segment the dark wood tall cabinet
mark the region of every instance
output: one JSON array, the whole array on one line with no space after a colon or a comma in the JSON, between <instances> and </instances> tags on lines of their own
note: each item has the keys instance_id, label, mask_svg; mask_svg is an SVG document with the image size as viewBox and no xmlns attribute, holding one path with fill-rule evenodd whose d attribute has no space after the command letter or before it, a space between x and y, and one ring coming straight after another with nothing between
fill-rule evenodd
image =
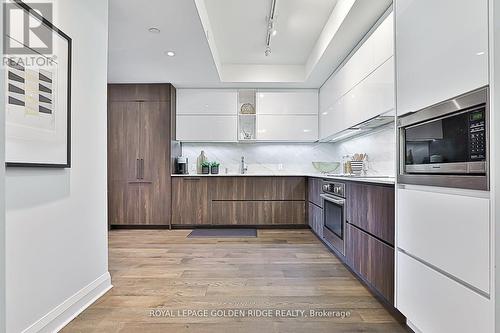
<instances>
[{"instance_id":1,"label":"dark wood tall cabinet","mask_svg":"<svg viewBox=\"0 0 500 333\"><path fill-rule=\"evenodd\" d=\"M169 84L109 84L108 89L108 219L111 226L127 225L132 226L170 225L171 203L171 132L172 106L175 102L175 88Z\"/></svg>"}]
</instances>

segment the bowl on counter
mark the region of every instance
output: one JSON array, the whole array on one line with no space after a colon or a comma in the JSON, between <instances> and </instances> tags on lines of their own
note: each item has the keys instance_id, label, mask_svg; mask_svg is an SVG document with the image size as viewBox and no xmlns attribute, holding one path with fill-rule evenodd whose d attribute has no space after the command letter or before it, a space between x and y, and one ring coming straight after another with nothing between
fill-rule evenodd
<instances>
[{"instance_id":1,"label":"bowl on counter","mask_svg":"<svg viewBox=\"0 0 500 333\"><path fill-rule=\"evenodd\" d=\"M321 173L331 173L335 171L339 168L340 164L340 162L312 162L312 164L315 169Z\"/></svg>"}]
</instances>

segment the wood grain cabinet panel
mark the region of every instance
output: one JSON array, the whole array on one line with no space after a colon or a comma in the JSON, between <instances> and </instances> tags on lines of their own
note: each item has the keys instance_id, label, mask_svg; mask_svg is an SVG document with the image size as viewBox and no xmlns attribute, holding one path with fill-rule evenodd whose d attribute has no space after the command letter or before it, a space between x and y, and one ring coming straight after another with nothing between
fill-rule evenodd
<instances>
[{"instance_id":1,"label":"wood grain cabinet panel","mask_svg":"<svg viewBox=\"0 0 500 333\"><path fill-rule=\"evenodd\" d=\"M259 200L263 201L270 200L290 201L297 200L305 200L305 189L306 183L304 177L255 177L251 176L241 177L236 176L234 177L214 177L210 179L210 188L212 200Z\"/></svg>"},{"instance_id":2,"label":"wood grain cabinet panel","mask_svg":"<svg viewBox=\"0 0 500 333\"><path fill-rule=\"evenodd\" d=\"M394 304L394 248L389 246L352 225L347 224L347 230L346 258L348 265L370 283L390 304Z\"/></svg>"},{"instance_id":3,"label":"wood grain cabinet panel","mask_svg":"<svg viewBox=\"0 0 500 333\"><path fill-rule=\"evenodd\" d=\"M204 177L173 177L172 182L172 224L179 225L206 225L210 223L210 201L208 187L208 178Z\"/></svg>"},{"instance_id":4,"label":"wood grain cabinet panel","mask_svg":"<svg viewBox=\"0 0 500 333\"><path fill-rule=\"evenodd\" d=\"M141 223L139 207L140 197L140 188L138 184L129 184L128 182L120 181L109 181L108 212L110 225L121 225L125 222L129 225L138 225Z\"/></svg>"},{"instance_id":5,"label":"wood grain cabinet panel","mask_svg":"<svg viewBox=\"0 0 500 333\"><path fill-rule=\"evenodd\" d=\"M394 246L395 220L395 195L394 186L387 186L350 182L347 188L346 202L347 208L347 221L352 224Z\"/></svg>"},{"instance_id":6,"label":"wood grain cabinet panel","mask_svg":"<svg viewBox=\"0 0 500 333\"><path fill-rule=\"evenodd\" d=\"M310 202L308 204L308 219L309 225L319 238L322 239L323 237L323 224L324 226L323 217L323 209L316 205Z\"/></svg>"},{"instance_id":7,"label":"wood grain cabinet panel","mask_svg":"<svg viewBox=\"0 0 500 333\"><path fill-rule=\"evenodd\" d=\"M312 177L308 179L308 201L320 207L323 207L323 201L320 196L322 192L322 188L323 180L320 178L312 178Z\"/></svg>"},{"instance_id":8,"label":"wood grain cabinet panel","mask_svg":"<svg viewBox=\"0 0 500 333\"><path fill-rule=\"evenodd\" d=\"M211 224L216 225L249 225L253 226L264 225L305 225L305 203L298 201L212 201L211 216L212 214Z\"/></svg>"},{"instance_id":9,"label":"wood grain cabinet panel","mask_svg":"<svg viewBox=\"0 0 500 333\"><path fill-rule=\"evenodd\" d=\"M167 102L171 100L171 90L176 90L168 84L110 84L108 87L108 102L115 102L119 101L124 102L151 101L160 101Z\"/></svg>"},{"instance_id":10,"label":"wood grain cabinet panel","mask_svg":"<svg viewBox=\"0 0 500 333\"><path fill-rule=\"evenodd\" d=\"M223 176L217 177L210 178L210 184L211 200L252 200L254 196L254 190L255 186L252 177L232 177Z\"/></svg>"},{"instance_id":11,"label":"wood grain cabinet panel","mask_svg":"<svg viewBox=\"0 0 500 333\"><path fill-rule=\"evenodd\" d=\"M305 200L306 182L305 177L252 177L254 185L254 195L253 200Z\"/></svg>"},{"instance_id":12,"label":"wood grain cabinet panel","mask_svg":"<svg viewBox=\"0 0 500 333\"><path fill-rule=\"evenodd\" d=\"M109 84L108 89L108 218L110 225L170 225L171 161L170 143L171 111L171 93L176 90L168 84Z\"/></svg>"}]
</instances>

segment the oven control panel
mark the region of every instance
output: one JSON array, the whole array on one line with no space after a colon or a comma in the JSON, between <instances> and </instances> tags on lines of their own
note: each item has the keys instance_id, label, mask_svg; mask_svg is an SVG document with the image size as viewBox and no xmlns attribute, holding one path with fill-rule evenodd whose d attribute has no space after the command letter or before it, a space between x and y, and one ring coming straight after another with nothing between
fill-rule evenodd
<instances>
[{"instance_id":1,"label":"oven control panel","mask_svg":"<svg viewBox=\"0 0 500 333\"><path fill-rule=\"evenodd\" d=\"M486 156L486 138L485 119L485 115L484 110L474 111L469 113L469 132L470 154L470 161L480 161L485 160Z\"/></svg>"},{"instance_id":2,"label":"oven control panel","mask_svg":"<svg viewBox=\"0 0 500 333\"><path fill-rule=\"evenodd\" d=\"M341 183L331 182L324 182L322 188L323 192L329 194L330 194L344 198L345 198L345 184Z\"/></svg>"}]
</instances>

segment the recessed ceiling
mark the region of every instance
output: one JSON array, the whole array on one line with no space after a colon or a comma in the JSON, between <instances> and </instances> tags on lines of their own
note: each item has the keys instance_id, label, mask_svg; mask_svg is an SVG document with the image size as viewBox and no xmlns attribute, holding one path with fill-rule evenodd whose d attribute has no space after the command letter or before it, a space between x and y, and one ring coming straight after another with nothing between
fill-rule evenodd
<instances>
[{"instance_id":1,"label":"recessed ceiling","mask_svg":"<svg viewBox=\"0 0 500 333\"><path fill-rule=\"evenodd\" d=\"M211 24L212 32L221 62L229 64L254 64L301 65L305 64L337 1L333 0L277 0L275 10L276 19L274 27L278 33L271 38L271 56L265 56L267 28L267 17L269 16L272 0L230 0L226 1L216 0L205 0L206 11Z\"/></svg>"},{"instance_id":2,"label":"recessed ceiling","mask_svg":"<svg viewBox=\"0 0 500 333\"><path fill-rule=\"evenodd\" d=\"M277 19L276 27L278 32L271 42L272 52L270 57L265 57L266 17L269 13L272 0L110 0L109 13L109 53L108 82L113 83L140 83L169 82L178 87L319 88L342 62L391 4L392 0L277 0L276 9ZM152 27L159 29L161 33L152 33L147 30ZM167 56L168 51L176 52L174 57Z\"/></svg>"}]
</instances>

